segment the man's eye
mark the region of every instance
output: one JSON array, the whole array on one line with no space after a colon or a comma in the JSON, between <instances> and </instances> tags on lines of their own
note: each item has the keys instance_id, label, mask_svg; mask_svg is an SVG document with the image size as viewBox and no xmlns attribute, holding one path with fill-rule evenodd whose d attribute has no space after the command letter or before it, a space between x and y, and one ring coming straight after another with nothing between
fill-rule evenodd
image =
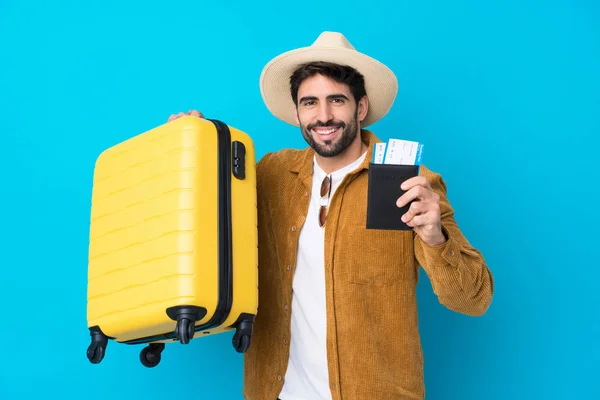
<instances>
[{"instance_id":1,"label":"man's eye","mask_svg":"<svg viewBox=\"0 0 600 400\"><path fill-rule=\"evenodd\" d=\"M314 101L308 101L304 102L305 107L306 106L309 106L314 104Z\"/></svg>"}]
</instances>

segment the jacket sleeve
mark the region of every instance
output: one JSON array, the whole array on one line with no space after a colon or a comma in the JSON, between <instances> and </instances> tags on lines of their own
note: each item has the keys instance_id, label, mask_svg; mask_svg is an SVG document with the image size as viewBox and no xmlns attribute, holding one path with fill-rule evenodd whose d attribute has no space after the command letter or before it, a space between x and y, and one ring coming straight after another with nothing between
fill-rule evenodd
<instances>
[{"instance_id":1,"label":"jacket sleeve","mask_svg":"<svg viewBox=\"0 0 600 400\"><path fill-rule=\"evenodd\" d=\"M494 286L493 277L481 253L469 243L459 228L454 218L454 211L447 198L446 191L446 185L440 175L431 171L422 165L420 174L426 177L434 190L440 197L440 208L442 229L447 241L439 246L431 246L421 240L418 235L414 233L415 262L422 266L430 279L433 290L441 304L452 310L466 315L477 316L483 315L489 307L492 301Z\"/></svg>"}]
</instances>

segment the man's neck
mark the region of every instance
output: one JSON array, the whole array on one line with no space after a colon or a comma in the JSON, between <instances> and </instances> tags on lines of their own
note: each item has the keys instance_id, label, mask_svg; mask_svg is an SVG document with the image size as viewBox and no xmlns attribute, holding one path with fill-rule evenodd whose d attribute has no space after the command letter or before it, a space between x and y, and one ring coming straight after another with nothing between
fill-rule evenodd
<instances>
[{"instance_id":1,"label":"man's neck","mask_svg":"<svg viewBox=\"0 0 600 400\"><path fill-rule=\"evenodd\" d=\"M358 139L358 143L353 144L347 148L344 152L337 156L333 157L323 157L316 153L316 160L321 169L326 173L329 174L345 167L360 158L367 149L367 145Z\"/></svg>"}]
</instances>

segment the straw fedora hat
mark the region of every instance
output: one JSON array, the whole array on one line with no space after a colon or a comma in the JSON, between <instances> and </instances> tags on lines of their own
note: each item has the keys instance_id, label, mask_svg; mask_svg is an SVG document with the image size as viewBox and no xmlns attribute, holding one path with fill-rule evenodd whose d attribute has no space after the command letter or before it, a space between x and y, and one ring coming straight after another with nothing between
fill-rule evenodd
<instances>
[{"instance_id":1,"label":"straw fedora hat","mask_svg":"<svg viewBox=\"0 0 600 400\"><path fill-rule=\"evenodd\" d=\"M364 76L366 93L369 99L369 110L360 127L371 125L379 120L388 113L395 99L398 89L398 84L396 76L387 66L365 54L358 52L340 32L326 32L320 34L311 46L301 48L288 51L272 59L264 68L260 77L260 88L262 97L269 111L278 118L294 126L298 126L295 120L295 105L291 97L290 84L290 78L297 67L304 63L316 61L332 62L353 67Z\"/></svg>"}]
</instances>

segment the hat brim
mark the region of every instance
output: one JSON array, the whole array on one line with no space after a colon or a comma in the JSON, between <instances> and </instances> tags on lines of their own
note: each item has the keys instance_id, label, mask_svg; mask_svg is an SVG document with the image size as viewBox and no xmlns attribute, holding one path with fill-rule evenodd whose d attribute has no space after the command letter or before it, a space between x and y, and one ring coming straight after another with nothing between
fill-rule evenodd
<instances>
[{"instance_id":1,"label":"hat brim","mask_svg":"<svg viewBox=\"0 0 600 400\"><path fill-rule=\"evenodd\" d=\"M270 112L279 119L297 127L295 116L295 105L291 97L290 84L290 78L294 71L303 63L318 61L331 62L352 67L358 70L365 78L365 87L369 102L369 110L361 124L361 128L374 124L388 113L392 106L398 91L398 83L395 74L386 66L380 62L362 53L350 49L338 48L322 48L307 47L286 52L272 59L263 69L260 79L260 87L262 98Z\"/></svg>"}]
</instances>

